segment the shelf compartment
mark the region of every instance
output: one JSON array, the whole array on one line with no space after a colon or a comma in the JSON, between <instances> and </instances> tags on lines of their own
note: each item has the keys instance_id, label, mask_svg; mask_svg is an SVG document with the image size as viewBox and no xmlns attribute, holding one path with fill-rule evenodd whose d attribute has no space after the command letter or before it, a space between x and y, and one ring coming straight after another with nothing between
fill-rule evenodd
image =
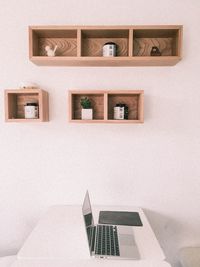
<instances>
[{"instance_id":1,"label":"shelf compartment","mask_svg":"<svg viewBox=\"0 0 200 267\"><path fill-rule=\"evenodd\" d=\"M71 91L70 93L69 102L69 106L70 110L69 111L69 119L70 121L85 122L98 122L102 120L104 120L104 94L101 92L93 92L95 93L88 91ZM87 97L90 99L92 108L93 110L93 120L81 120L81 110L82 108L80 103L82 97Z\"/></svg>"},{"instance_id":2,"label":"shelf compartment","mask_svg":"<svg viewBox=\"0 0 200 267\"><path fill-rule=\"evenodd\" d=\"M157 46L159 49L161 53L161 57L168 56L180 56L180 28L171 29L167 29L165 28L163 29L137 29L133 31L133 56L142 57L150 56L151 50L153 46Z\"/></svg>"},{"instance_id":3,"label":"shelf compartment","mask_svg":"<svg viewBox=\"0 0 200 267\"><path fill-rule=\"evenodd\" d=\"M136 90L129 92L131 91L123 92L124 91L108 93L108 121L113 120L114 123L116 120L114 120L114 108L118 103L125 104L128 106L128 120L117 120L120 123L124 123L128 121L134 121L143 122L143 92L142 90L134 91Z\"/></svg>"},{"instance_id":4,"label":"shelf compartment","mask_svg":"<svg viewBox=\"0 0 200 267\"><path fill-rule=\"evenodd\" d=\"M38 28L30 27L29 30L29 34L30 42L33 46L30 46L30 58L36 56L47 57L46 55L45 46L49 46L52 48L54 48L56 44L58 47L56 51L56 57L53 58L62 57L76 57L77 55L77 30L75 29L69 29L59 28L51 29L47 28L41 29L43 28Z\"/></svg>"},{"instance_id":5,"label":"shelf compartment","mask_svg":"<svg viewBox=\"0 0 200 267\"><path fill-rule=\"evenodd\" d=\"M120 57L127 57L129 53L129 30L127 29L83 29L85 30L81 30L81 56L92 57L102 57L102 53L103 45L108 42L113 42L117 44L117 56Z\"/></svg>"},{"instance_id":6,"label":"shelf compartment","mask_svg":"<svg viewBox=\"0 0 200 267\"><path fill-rule=\"evenodd\" d=\"M25 122L48 121L48 94L46 91L39 89L17 89L15 90L5 90L5 121L8 122ZM32 100L36 100L38 102L39 108L39 117L36 119L25 119L24 110L24 106L27 102Z\"/></svg>"}]
</instances>

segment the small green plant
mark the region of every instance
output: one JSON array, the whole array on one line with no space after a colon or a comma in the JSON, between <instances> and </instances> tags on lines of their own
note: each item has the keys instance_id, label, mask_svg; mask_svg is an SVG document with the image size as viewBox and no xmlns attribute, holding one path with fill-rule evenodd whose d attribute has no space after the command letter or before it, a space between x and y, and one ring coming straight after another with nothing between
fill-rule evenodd
<instances>
[{"instance_id":1,"label":"small green plant","mask_svg":"<svg viewBox=\"0 0 200 267\"><path fill-rule=\"evenodd\" d=\"M85 98L81 98L81 105L83 109L90 109L91 107L91 102L88 97L83 97Z\"/></svg>"}]
</instances>

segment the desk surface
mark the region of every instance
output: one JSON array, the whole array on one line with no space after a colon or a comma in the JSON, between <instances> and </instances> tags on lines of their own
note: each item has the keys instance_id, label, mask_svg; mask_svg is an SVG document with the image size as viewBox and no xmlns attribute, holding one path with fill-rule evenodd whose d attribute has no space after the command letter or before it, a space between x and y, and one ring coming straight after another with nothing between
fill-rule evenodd
<instances>
[{"instance_id":1,"label":"desk surface","mask_svg":"<svg viewBox=\"0 0 200 267\"><path fill-rule=\"evenodd\" d=\"M13 267L114 267L145 267L171 267L171 265L165 261L151 261L145 260L135 261L123 260L123 262L120 260L108 260L94 259L90 258L92 259L76 260L27 260L16 260L12 266Z\"/></svg>"},{"instance_id":2,"label":"desk surface","mask_svg":"<svg viewBox=\"0 0 200 267\"><path fill-rule=\"evenodd\" d=\"M30 267L35 266L33 262L37 262L37 267L40 261L43 260L41 265L45 266L44 263L51 264L49 260L53 261L58 260L61 267L64 266L66 260L69 261L76 262L76 264L71 263L70 266L74 266L78 267L78 261L81 261L81 267L86 266L94 266L94 260L97 267L99 264L108 266L113 264L113 260L99 260L90 258L85 228L84 225L81 206L74 206L60 205L51 207L44 215L28 238L19 252L17 256L21 261L21 264L27 260L32 260ZM95 223L98 223L98 215L100 210L112 210L135 211L139 212L141 219L143 223L143 227L133 227L133 230L140 255L141 260L137 261L123 261L123 267L129 266L160 267L171 266L164 261L165 256L145 215L142 209L133 207L106 206L95 206L93 209L93 214ZM120 266L120 260L115 261L115 266ZM159 262L158 266L155 262Z\"/></svg>"}]
</instances>

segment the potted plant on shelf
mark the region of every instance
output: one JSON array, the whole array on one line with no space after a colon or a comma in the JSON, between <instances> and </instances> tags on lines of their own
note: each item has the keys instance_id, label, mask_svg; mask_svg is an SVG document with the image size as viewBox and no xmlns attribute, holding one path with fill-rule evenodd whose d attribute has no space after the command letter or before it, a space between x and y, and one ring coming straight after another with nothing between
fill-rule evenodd
<instances>
[{"instance_id":1,"label":"potted plant on shelf","mask_svg":"<svg viewBox=\"0 0 200 267\"><path fill-rule=\"evenodd\" d=\"M87 97L83 97L85 98L81 98L81 102L80 103L82 107L81 114L82 121L83 120L92 120L93 118L93 109L91 107L91 102L89 98Z\"/></svg>"}]
</instances>

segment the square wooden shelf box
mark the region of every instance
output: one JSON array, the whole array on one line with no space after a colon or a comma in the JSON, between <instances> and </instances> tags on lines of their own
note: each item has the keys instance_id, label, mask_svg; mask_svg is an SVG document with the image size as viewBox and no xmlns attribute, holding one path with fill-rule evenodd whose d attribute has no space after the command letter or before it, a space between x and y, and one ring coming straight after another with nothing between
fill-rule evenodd
<instances>
[{"instance_id":1,"label":"square wooden shelf box","mask_svg":"<svg viewBox=\"0 0 200 267\"><path fill-rule=\"evenodd\" d=\"M139 26L129 25L127 26L120 25L116 26L29 26L29 57L32 62L38 65L51 66L136 66L171 66L176 64L181 60L182 52L182 25L149 25ZM103 57L102 52L103 45L108 42L114 42L117 46L117 56L113 57ZM51 46L52 50L57 44L56 57L47 57L45 49L46 45ZM153 46L157 46L161 52L161 56L151 56L151 50Z\"/></svg>"},{"instance_id":2,"label":"square wooden shelf box","mask_svg":"<svg viewBox=\"0 0 200 267\"><path fill-rule=\"evenodd\" d=\"M143 101L144 95L144 90L92 90L84 91L74 90L69 92L68 98L69 102L69 122L80 123L144 123L144 105ZM81 108L80 99L87 96L90 100L93 111L93 120L81 120L81 112L82 106ZM125 103L128 107L128 119L118 120L114 119L114 108L117 103Z\"/></svg>"},{"instance_id":3,"label":"square wooden shelf box","mask_svg":"<svg viewBox=\"0 0 200 267\"><path fill-rule=\"evenodd\" d=\"M41 89L13 89L9 90L5 90L5 121L8 122L42 122L49 121L48 108L48 93L45 91ZM24 110L24 106L27 102L32 100L36 100L38 102L39 110L39 117L36 119L25 119Z\"/></svg>"},{"instance_id":4,"label":"square wooden shelf box","mask_svg":"<svg viewBox=\"0 0 200 267\"><path fill-rule=\"evenodd\" d=\"M142 57L146 57L150 56L152 46L154 46L158 47L160 52L161 52L161 57L175 57L180 55L181 53L180 48L181 50L180 40L181 42L181 35L180 37L181 32L179 27L163 27L162 29L158 27L139 27L134 29L133 34L133 56Z\"/></svg>"}]
</instances>

